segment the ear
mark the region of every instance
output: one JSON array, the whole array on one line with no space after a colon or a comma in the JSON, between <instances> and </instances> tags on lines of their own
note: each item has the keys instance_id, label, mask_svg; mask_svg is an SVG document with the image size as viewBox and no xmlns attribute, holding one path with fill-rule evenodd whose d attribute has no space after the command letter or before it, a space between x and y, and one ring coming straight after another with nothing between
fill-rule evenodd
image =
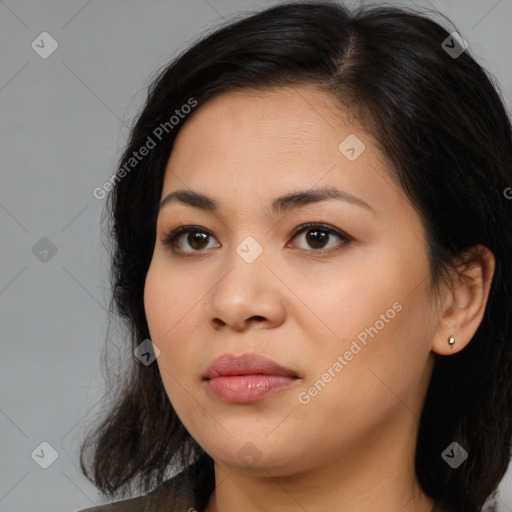
<instances>
[{"instance_id":1,"label":"ear","mask_svg":"<svg viewBox=\"0 0 512 512\"><path fill-rule=\"evenodd\" d=\"M439 312L439 324L431 348L433 352L443 355L449 355L457 352L466 347L473 337L483 318L495 269L495 259L493 253L483 245L478 245L465 252L456 264L456 269L451 272L451 284L443 289L442 302ZM456 339L451 349L448 341L451 335Z\"/></svg>"}]
</instances>

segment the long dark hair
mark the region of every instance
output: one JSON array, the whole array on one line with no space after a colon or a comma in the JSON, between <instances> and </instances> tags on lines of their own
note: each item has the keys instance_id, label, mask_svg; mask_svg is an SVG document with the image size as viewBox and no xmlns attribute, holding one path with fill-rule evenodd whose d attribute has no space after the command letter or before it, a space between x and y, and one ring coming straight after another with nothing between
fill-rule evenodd
<instances>
[{"instance_id":1,"label":"long dark hair","mask_svg":"<svg viewBox=\"0 0 512 512\"><path fill-rule=\"evenodd\" d=\"M191 114L212 97L234 89L251 89L313 84L335 96L374 136L393 167L393 178L404 190L421 215L427 234L432 288L435 292L458 256L480 243L493 252L497 264L484 317L468 347L448 357L437 356L421 419L416 454L416 474L424 492L439 503L456 512L478 512L497 488L509 464L512 432L512 201L506 191L512 192L512 129L496 80L465 51L454 57L442 43L455 29L448 30L426 14L391 6L362 6L352 11L333 3L305 2L280 5L229 23L204 37L160 71L149 87L147 101L133 125L126 149L120 160L116 183L107 199L112 268L111 312L118 313L128 332L123 350L132 358L119 381L110 390L113 400L106 414L83 442L80 458L82 470L104 495L121 496L134 489L145 494L164 480L170 468L183 468L195 460L201 479L194 485L199 507L204 506L214 485L213 461L183 427L166 395L156 363L147 367L131 355L136 346L150 337L143 304L144 284L155 244L156 222L165 169L176 135ZM470 457L455 471L440 456L454 440L467 450ZM151 147L146 156L132 160L142 146Z\"/></svg>"}]
</instances>

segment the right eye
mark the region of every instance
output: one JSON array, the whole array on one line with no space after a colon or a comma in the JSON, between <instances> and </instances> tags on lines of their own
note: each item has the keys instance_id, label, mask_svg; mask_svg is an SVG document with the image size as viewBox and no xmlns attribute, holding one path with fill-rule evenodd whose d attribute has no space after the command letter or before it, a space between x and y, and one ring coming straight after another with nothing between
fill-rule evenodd
<instances>
[{"instance_id":1,"label":"right eye","mask_svg":"<svg viewBox=\"0 0 512 512\"><path fill-rule=\"evenodd\" d=\"M163 245L170 245L173 252L180 253L187 253L202 252L207 247L207 243L210 237L213 237L209 230L199 226L181 226L170 233L165 235L161 241ZM195 250L192 251L187 251L183 246L183 244L187 244ZM180 236L187 234L188 236L184 237Z\"/></svg>"}]
</instances>

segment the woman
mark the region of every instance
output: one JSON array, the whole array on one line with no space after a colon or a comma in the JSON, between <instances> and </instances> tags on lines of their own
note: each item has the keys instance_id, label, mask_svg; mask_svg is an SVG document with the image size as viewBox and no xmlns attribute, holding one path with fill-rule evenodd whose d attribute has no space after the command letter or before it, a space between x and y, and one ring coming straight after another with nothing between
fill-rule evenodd
<instances>
[{"instance_id":1,"label":"woman","mask_svg":"<svg viewBox=\"0 0 512 512\"><path fill-rule=\"evenodd\" d=\"M477 512L494 493L508 466L512 430L511 411L512 201L512 132L497 86L467 52L464 39L421 14L392 7L362 7L354 12L330 3L297 3L274 7L225 26L194 45L162 71L153 84L121 160L109 202L111 221L113 302L129 328L133 362L115 391L116 401L82 447L81 468L105 496L120 497L136 490L144 495L88 510L290 511Z\"/></svg>"}]
</instances>

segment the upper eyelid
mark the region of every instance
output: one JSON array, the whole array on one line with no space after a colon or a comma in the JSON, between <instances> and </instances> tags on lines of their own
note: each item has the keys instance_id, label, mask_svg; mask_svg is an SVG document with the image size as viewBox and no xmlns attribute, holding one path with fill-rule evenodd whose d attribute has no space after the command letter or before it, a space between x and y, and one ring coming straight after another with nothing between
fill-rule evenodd
<instances>
[{"instance_id":1,"label":"upper eyelid","mask_svg":"<svg viewBox=\"0 0 512 512\"><path fill-rule=\"evenodd\" d=\"M346 233L340 229L327 223L321 222L309 222L298 225L292 232L292 236L295 236L300 233L304 231L317 228L317 229L327 231L337 235L341 237L352 238Z\"/></svg>"}]
</instances>

